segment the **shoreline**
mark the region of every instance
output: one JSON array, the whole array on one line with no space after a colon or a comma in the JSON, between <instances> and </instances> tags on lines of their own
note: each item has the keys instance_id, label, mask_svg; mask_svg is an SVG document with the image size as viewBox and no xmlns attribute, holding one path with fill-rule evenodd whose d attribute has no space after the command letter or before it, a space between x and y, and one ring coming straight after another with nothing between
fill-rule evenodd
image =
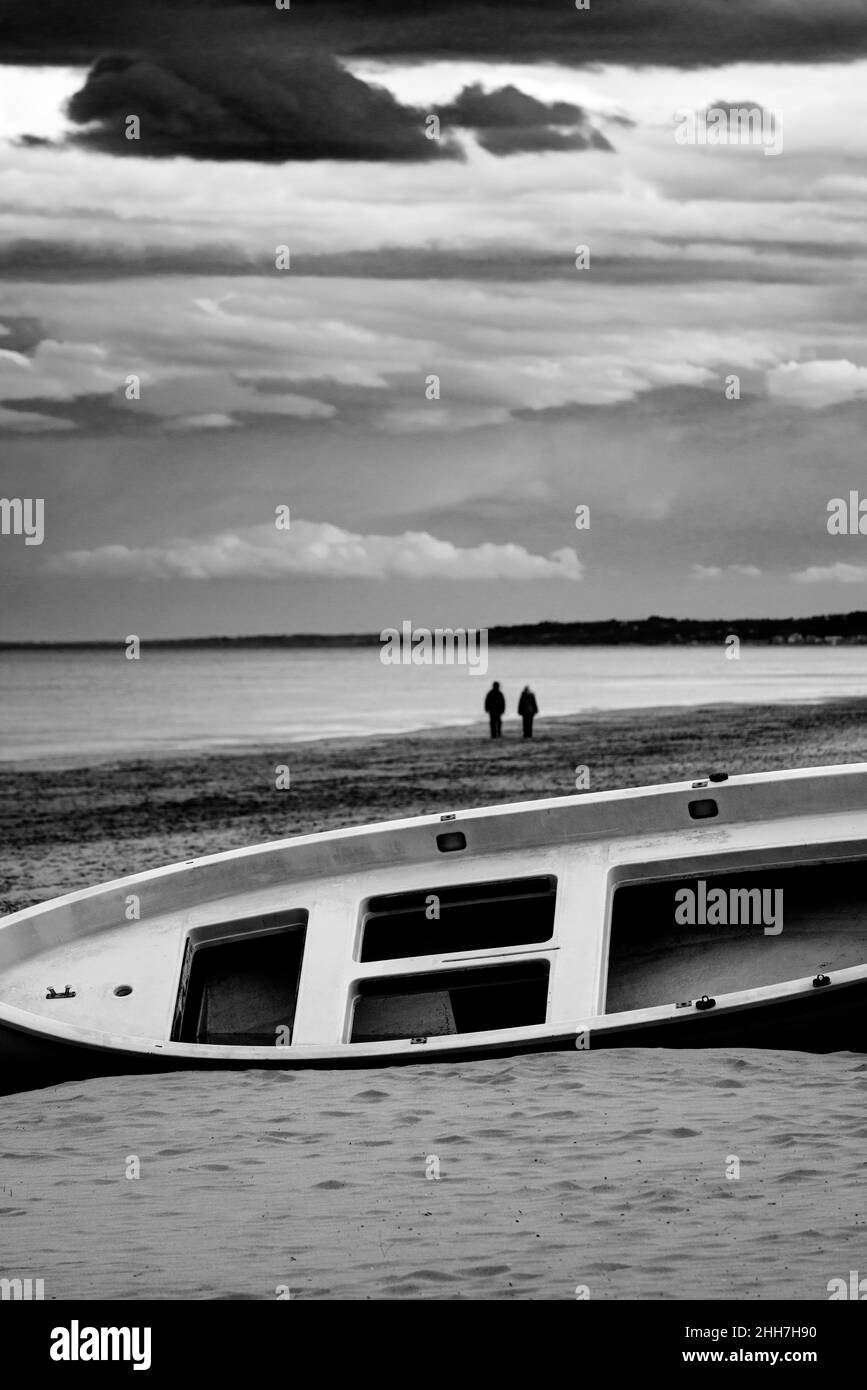
<instances>
[{"instance_id":1,"label":"shoreline","mask_svg":"<svg viewBox=\"0 0 867 1390\"><path fill-rule=\"evenodd\" d=\"M124 758L65 766L56 760L0 766L0 915L77 889L202 855L348 826L575 794L576 767L588 768L590 791L692 780L719 769L731 774L867 761L867 697L841 696L827 701L640 708L540 718L532 741L523 741L517 719L505 722L503 739L492 742L484 724L450 726L403 734L320 740L243 750ZM290 769L289 789L277 789L279 767Z\"/></svg>"},{"instance_id":2,"label":"shoreline","mask_svg":"<svg viewBox=\"0 0 867 1390\"><path fill-rule=\"evenodd\" d=\"M48 761L55 770L69 770L190 759L270 755L277 747L328 746L340 751L344 746L407 738L457 737L470 732L487 736L488 726L485 720L472 719L462 722L346 734L321 734L284 739L282 745L273 740L229 741L197 745L144 747L123 750L105 749L77 754L60 754L51 751L19 758L0 758L0 771L43 772ZM605 722L621 717L628 719L656 718L681 712L724 712L775 707L809 707L856 703L862 699L867 709L867 696L833 695L808 698L794 696L787 699L665 704L616 708L594 707L565 714L541 716L536 725L538 738L543 726L560 725L576 721ZM507 715L503 722L504 738L511 728L520 740L520 718L516 715Z\"/></svg>"}]
</instances>

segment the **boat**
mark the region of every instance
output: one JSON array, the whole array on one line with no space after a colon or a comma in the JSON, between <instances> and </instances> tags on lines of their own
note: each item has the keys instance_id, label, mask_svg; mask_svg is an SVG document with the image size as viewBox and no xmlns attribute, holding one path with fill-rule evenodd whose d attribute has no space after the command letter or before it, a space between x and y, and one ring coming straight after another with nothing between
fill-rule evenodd
<instances>
[{"instance_id":1,"label":"boat","mask_svg":"<svg viewBox=\"0 0 867 1390\"><path fill-rule=\"evenodd\" d=\"M0 1075L6 1092L91 1076L197 1068L364 1067L493 1057L560 1049L586 1053L611 1046L777 1048L822 1052L865 1049L867 982L867 763L733 776L714 772L692 781L442 813L297 837L203 857L74 892L0 919Z\"/></svg>"}]
</instances>

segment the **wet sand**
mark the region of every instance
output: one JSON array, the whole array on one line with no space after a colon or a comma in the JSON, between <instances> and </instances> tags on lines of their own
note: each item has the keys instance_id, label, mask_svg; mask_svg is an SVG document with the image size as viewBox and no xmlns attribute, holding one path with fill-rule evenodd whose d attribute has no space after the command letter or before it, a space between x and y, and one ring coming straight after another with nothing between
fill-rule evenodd
<instances>
[{"instance_id":1,"label":"wet sand","mask_svg":"<svg viewBox=\"0 0 867 1390\"><path fill-rule=\"evenodd\" d=\"M175 1074L81 1082L0 1100L0 1276L42 1278L49 1298L274 1299L282 1286L292 1298L574 1299L580 1285L595 1299L827 1299L827 1281L867 1267L866 1057L749 1051L685 1052L635 1049L357 1072ZM479 727L384 739L307 744L252 754L149 760L84 768L0 770L2 911L145 867L290 834L397 816L571 793L576 764L590 768L590 789L690 778L719 767L731 772L867 760L867 700L824 704L630 712L542 722L531 744L508 725L502 744L491 744ZM275 791L274 768L289 762L291 790ZM140 1178L126 1177L131 1155L140 1160Z\"/></svg>"}]
</instances>

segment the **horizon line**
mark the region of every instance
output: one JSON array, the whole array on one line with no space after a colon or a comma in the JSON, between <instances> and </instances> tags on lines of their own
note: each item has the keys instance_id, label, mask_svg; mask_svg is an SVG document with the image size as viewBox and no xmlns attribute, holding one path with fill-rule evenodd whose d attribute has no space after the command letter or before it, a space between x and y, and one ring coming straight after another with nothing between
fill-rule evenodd
<instances>
[{"instance_id":1,"label":"horizon line","mask_svg":"<svg viewBox=\"0 0 867 1390\"><path fill-rule=\"evenodd\" d=\"M516 624L497 624L477 628L412 625L414 631L486 632L491 641L491 633L506 634L525 633L529 635L570 630L576 635L594 630L643 629L654 632L667 627L671 636L680 631L712 627L781 629L836 624L856 625L859 635L867 635L867 610L852 610L845 613L816 614L797 617L685 618L657 615L635 619L607 618L603 619L541 620ZM136 634L140 642L151 646L266 645L280 644L359 645L383 641L381 635L371 630L333 633L319 631L194 636L146 637ZM120 638L102 638L0 639L0 650L67 649L106 649L125 645L133 634ZM828 632L828 636L845 635Z\"/></svg>"}]
</instances>

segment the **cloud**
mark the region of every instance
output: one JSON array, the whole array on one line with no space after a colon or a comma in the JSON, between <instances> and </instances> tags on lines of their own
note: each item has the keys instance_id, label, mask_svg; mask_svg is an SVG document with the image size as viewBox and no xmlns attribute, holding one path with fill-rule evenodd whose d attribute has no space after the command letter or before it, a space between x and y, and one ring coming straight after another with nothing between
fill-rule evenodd
<instances>
[{"instance_id":1,"label":"cloud","mask_svg":"<svg viewBox=\"0 0 867 1390\"><path fill-rule=\"evenodd\" d=\"M510 407L503 405L487 405L480 402L467 401L450 406L439 401L433 409L430 402L424 405L400 405L377 412L377 427L387 433L405 434L450 433L508 423L511 417Z\"/></svg>"},{"instance_id":2,"label":"cloud","mask_svg":"<svg viewBox=\"0 0 867 1390\"><path fill-rule=\"evenodd\" d=\"M111 363L107 349L98 343L86 342L62 342L46 338L42 340L30 355L0 347L0 399L26 399L44 396L59 399L71 399L87 391L110 390L118 386L118 370Z\"/></svg>"},{"instance_id":3,"label":"cloud","mask_svg":"<svg viewBox=\"0 0 867 1390\"><path fill-rule=\"evenodd\" d=\"M749 131L754 123L758 124L764 119L773 119L776 113L767 109L759 102L752 100L742 100L736 101L719 99L709 103L702 113L707 118L712 112L725 130L734 133Z\"/></svg>"},{"instance_id":4,"label":"cloud","mask_svg":"<svg viewBox=\"0 0 867 1390\"><path fill-rule=\"evenodd\" d=\"M45 335L43 328L38 319L32 316L20 316L4 315L0 320L0 348L5 352L11 352L24 356L32 352L38 345Z\"/></svg>"},{"instance_id":5,"label":"cloud","mask_svg":"<svg viewBox=\"0 0 867 1390\"><path fill-rule=\"evenodd\" d=\"M514 154L596 150L609 152L614 149L602 133L593 128L569 130L559 130L549 126L527 127L494 128L485 130L478 136L479 143L488 153L500 157Z\"/></svg>"},{"instance_id":6,"label":"cloud","mask_svg":"<svg viewBox=\"0 0 867 1390\"><path fill-rule=\"evenodd\" d=\"M291 575L353 579L447 579L456 581L561 579L576 582L582 578L583 567L574 550L563 548L546 557L529 553L522 545L486 543L466 549L424 532L405 532L399 535L362 535L325 523L292 520L291 529L279 531L275 526L258 526L235 533L225 532L198 539L180 537L158 546L132 547L117 544L64 553L50 560L45 568L55 574L152 579L188 579L247 578L279 581Z\"/></svg>"},{"instance_id":7,"label":"cloud","mask_svg":"<svg viewBox=\"0 0 867 1390\"><path fill-rule=\"evenodd\" d=\"M203 341L198 363L195 350L182 341L170 348L160 330L159 314L143 329L141 346L134 346L135 326L131 320L114 328L105 322L105 345L44 337L29 355L0 347L0 430L37 430L41 421L46 431L78 427L92 434L121 433L150 429L193 430L240 426L267 416L284 421L328 421L337 415L337 406L300 391L286 378L281 392L265 396L242 371L231 369L222 347L229 325L217 304L209 315L204 301L192 301L186 311L191 334ZM253 324L247 324L240 334L248 343L237 342L240 354L252 347ZM223 317L224 323L215 323L209 352L201 325L204 313L206 325ZM129 376L138 377L140 395L126 397ZM259 331L274 343L277 339L261 325ZM276 337L289 338L278 330Z\"/></svg>"},{"instance_id":8,"label":"cloud","mask_svg":"<svg viewBox=\"0 0 867 1390\"><path fill-rule=\"evenodd\" d=\"M593 126L582 107L563 101L546 103L523 92L512 84L487 93L479 83L463 89L456 99L438 112L442 123L474 130L480 143L488 152L499 156L525 152L597 149L609 151L613 148L603 134Z\"/></svg>"},{"instance_id":9,"label":"cloud","mask_svg":"<svg viewBox=\"0 0 867 1390\"><path fill-rule=\"evenodd\" d=\"M700 580L713 580L725 577L738 576L748 578L762 578L762 571L757 566L741 564L733 564L725 567L716 565L703 565L695 562L691 567L691 577Z\"/></svg>"},{"instance_id":10,"label":"cloud","mask_svg":"<svg viewBox=\"0 0 867 1390\"><path fill-rule=\"evenodd\" d=\"M780 364L766 373L766 388L771 397L787 402L791 402L809 409L817 409L850 401L867 399L867 367L860 367L845 359L834 360L790 361Z\"/></svg>"},{"instance_id":11,"label":"cloud","mask_svg":"<svg viewBox=\"0 0 867 1390\"><path fill-rule=\"evenodd\" d=\"M584 13L560 0L500 0L493 18L490 5L480 0L430 0L423 7L377 0L360 8L350 0L323 5L319 29L315 15L298 34L323 32L328 21L340 51L380 55L453 56L457 54L529 61L552 60L572 66L605 63L687 68L741 61L813 62L821 60L848 61L867 48L867 16L858 0L825 0L821 8L812 0L727 0L722 10L718 0L660 0L649 6L646 0L600 0Z\"/></svg>"},{"instance_id":12,"label":"cloud","mask_svg":"<svg viewBox=\"0 0 867 1390\"><path fill-rule=\"evenodd\" d=\"M867 583L867 566L839 562L828 566L811 566L801 571L793 572L790 577L796 582L804 584L829 583L856 584Z\"/></svg>"},{"instance_id":13,"label":"cloud","mask_svg":"<svg viewBox=\"0 0 867 1390\"><path fill-rule=\"evenodd\" d=\"M0 404L0 431L16 434L55 432L73 429L74 425L71 421L30 411L9 409Z\"/></svg>"},{"instance_id":14,"label":"cloud","mask_svg":"<svg viewBox=\"0 0 867 1390\"><path fill-rule=\"evenodd\" d=\"M232 416L223 413L215 412L208 414L176 417L167 423L167 428L175 430L202 429L219 429L237 427L238 423Z\"/></svg>"},{"instance_id":15,"label":"cloud","mask_svg":"<svg viewBox=\"0 0 867 1390\"><path fill-rule=\"evenodd\" d=\"M659 0L601 0L583 13L564 0L499 0L495 9L481 0L428 0L424 5L388 0L320 0L282 12L264 1L136 0L135 5L119 5L116 0L53 0L5 0L0 21L0 48L9 63L86 64L107 50L125 43L145 52L167 42L179 45L207 39L217 27L231 46L253 39L288 49L326 47L344 56L433 58L463 56L479 59L520 59L526 62L554 61L572 66L608 63L689 68L738 62L846 62L867 51L867 13L859 0L728 0Z\"/></svg>"},{"instance_id":16,"label":"cloud","mask_svg":"<svg viewBox=\"0 0 867 1390\"><path fill-rule=\"evenodd\" d=\"M152 276L228 275L257 276L274 272L274 248L233 247L224 242L200 243L183 250L157 245L137 247L99 238L98 233L81 242L22 239L0 245L0 278L44 282L128 279ZM462 246L385 244L378 249L331 252L292 251L293 274L326 278L389 280L428 279L513 282L555 280L574 281L576 272L573 246L565 242L558 251L510 246L495 242ZM665 284L686 286L711 282L803 285L827 280L827 259L854 259L862 249L800 248L746 241L740 258L714 240L700 257L700 243L686 249L660 236L651 251L632 254L596 253L592 262L593 282L615 285ZM518 153L517 145L503 153ZM550 142L540 148L554 149Z\"/></svg>"},{"instance_id":17,"label":"cloud","mask_svg":"<svg viewBox=\"0 0 867 1390\"><path fill-rule=\"evenodd\" d=\"M152 158L182 155L198 159L273 162L318 159L382 161L421 161L463 154L455 141L426 139L423 113L401 105L385 88L368 84L345 70L329 53L244 54L212 40L202 47L155 59L118 54L99 59L67 107L71 120L84 128L71 137L76 144L112 154ZM140 119L138 138L127 138L130 116Z\"/></svg>"},{"instance_id":18,"label":"cloud","mask_svg":"<svg viewBox=\"0 0 867 1390\"><path fill-rule=\"evenodd\" d=\"M782 286L733 285L723 294L670 295L664 284L634 285L627 296L587 272L568 282L510 284L318 278L290 275L281 280L271 277L154 279L143 294L137 280L89 284L84 330L81 286L29 285L26 306L51 334L29 355L0 350L0 403L12 408L71 419L90 432L160 430L163 423L219 415L281 431L328 433L338 453L353 432L434 437L521 421L540 427L584 421L592 407L615 407L648 395L651 418L661 413L687 424L697 416L738 416L742 432L757 431L767 414L756 407L766 369L789 358L795 341L846 331L853 357L867 351L861 324L815 326L826 299ZM725 399L725 376L735 366L742 380L739 408ZM786 399L771 399L775 419L801 412ZM124 398L129 373L141 377L141 399ZM428 375L440 376L440 400L427 399ZM866 403L853 401L849 413L863 412Z\"/></svg>"},{"instance_id":19,"label":"cloud","mask_svg":"<svg viewBox=\"0 0 867 1390\"><path fill-rule=\"evenodd\" d=\"M433 112L403 104L383 86L361 80L324 53L240 55L211 40L205 47L150 59L119 54L100 58L68 105L69 118L83 128L70 137L73 144L112 154L154 159L179 156L218 161L288 162L319 159L422 162L444 157L462 159L465 152L450 128L478 131L479 143L490 153L500 156L529 151L609 150L613 147L581 107L562 101L547 104L511 85L486 93L479 84L465 88L453 101ZM441 122L437 138L430 138L425 119L435 113ZM26 135L21 142L30 146L51 144ZM130 117L139 120L132 139L128 137Z\"/></svg>"}]
</instances>

